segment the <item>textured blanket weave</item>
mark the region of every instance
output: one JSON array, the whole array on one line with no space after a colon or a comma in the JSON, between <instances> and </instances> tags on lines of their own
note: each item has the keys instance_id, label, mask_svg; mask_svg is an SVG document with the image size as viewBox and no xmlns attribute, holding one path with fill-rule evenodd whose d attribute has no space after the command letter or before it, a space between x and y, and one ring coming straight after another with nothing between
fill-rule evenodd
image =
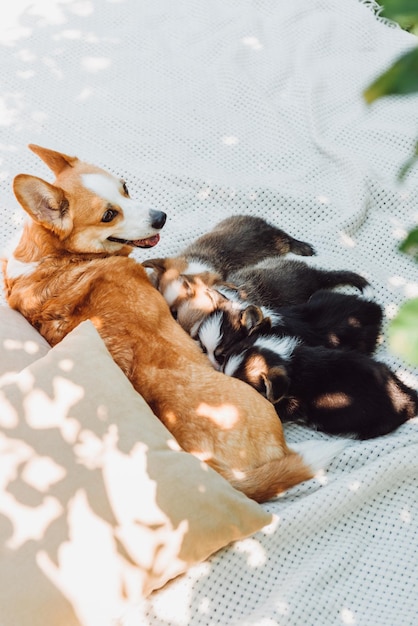
<instances>
[{"instance_id":1,"label":"textured blanket weave","mask_svg":"<svg viewBox=\"0 0 418 626\"><path fill-rule=\"evenodd\" d=\"M10 189L13 176L22 171L51 179L45 167L25 146L30 142L74 154L126 178L132 197L141 197L155 207L167 211L169 218L154 256L173 254L228 214L247 213L260 216L317 247L319 266L357 270L368 278L389 319L403 300L418 293L418 266L397 251L398 242L418 219L418 170L411 172L402 188L396 184L396 172L410 154L418 131L417 97L385 99L367 109L360 94L370 81L403 51L415 44L415 37L377 18L372 4L351 0L118 0L58 0L50 2L22 0L0 10L0 125L1 247L9 245L23 217ZM390 436L367 442L350 441L326 473L265 506L279 516L274 529L227 548L152 596L144 606L134 607L122 622L124 626L415 626L418 622L418 426L414 419ZM390 353L384 342L377 352L409 385L418 387L418 373ZM295 425L285 428L289 442L326 437ZM138 260L151 256L150 251L140 251Z\"/></svg>"}]
</instances>

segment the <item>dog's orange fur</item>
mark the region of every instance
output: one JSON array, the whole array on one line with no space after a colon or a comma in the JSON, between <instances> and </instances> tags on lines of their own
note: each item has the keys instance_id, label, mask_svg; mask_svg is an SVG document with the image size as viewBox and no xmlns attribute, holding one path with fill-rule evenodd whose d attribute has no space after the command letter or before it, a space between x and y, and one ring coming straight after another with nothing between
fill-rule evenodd
<instances>
[{"instance_id":1,"label":"dog's orange fur","mask_svg":"<svg viewBox=\"0 0 418 626\"><path fill-rule=\"evenodd\" d=\"M14 182L15 195L32 219L25 227L13 257L19 262L36 264L29 274L9 273L5 263L5 289L10 306L20 311L52 346L84 320L91 319L115 361L183 448L204 460L240 490L257 501L264 501L312 476L312 472L299 455L288 448L285 442L280 421L272 405L253 389L244 383L215 371L195 343L173 318L164 299L151 283L143 267L129 256L132 246L104 241L102 250L93 241L99 231L111 229L112 225L100 221L109 203L103 197L85 188L80 177L86 173L95 173L111 178L110 174L74 158L36 146L30 146L57 175L53 185L33 176L19 175ZM116 219L124 220L123 210Z\"/></svg>"}]
</instances>

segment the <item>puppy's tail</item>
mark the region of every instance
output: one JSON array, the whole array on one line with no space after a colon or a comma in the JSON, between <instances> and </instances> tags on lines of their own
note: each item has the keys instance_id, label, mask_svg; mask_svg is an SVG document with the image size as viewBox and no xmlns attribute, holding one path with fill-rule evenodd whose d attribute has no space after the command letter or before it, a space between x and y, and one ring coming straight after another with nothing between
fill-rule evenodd
<instances>
[{"instance_id":1,"label":"puppy's tail","mask_svg":"<svg viewBox=\"0 0 418 626\"><path fill-rule=\"evenodd\" d=\"M292 445L295 450L291 450L281 458L275 459L240 475L241 476L227 477L234 487L256 501L261 503L276 497L288 489L306 480L312 479L317 471L324 468L347 444L344 440L332 442L310 441Z\"/></svg>"}]
</instances>

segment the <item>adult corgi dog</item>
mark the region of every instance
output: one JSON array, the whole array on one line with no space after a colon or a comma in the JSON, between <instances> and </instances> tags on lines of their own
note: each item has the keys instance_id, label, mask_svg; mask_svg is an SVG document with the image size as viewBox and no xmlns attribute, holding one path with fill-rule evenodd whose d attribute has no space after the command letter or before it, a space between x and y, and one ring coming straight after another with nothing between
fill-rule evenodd
<instances>
[{"instance_id":1,"label":"adult corgi dog","mask_svg":"<svg viewBox=\"0 0 418 626\"><path fill-rule=\"evenodd\" d=\"M5 289L9 305L23 314L51 345L56 344L82 321L90 319L100 334L113 358L183 449L203 460L249 497L262 502L313 476L316 469L336 454L340 442L318 443L317 447L309 446L306 459L286 446L281 423L272 405L248 385L214 370L196 343L174 320L165 300L148 279L146 270L129 255L134 246L143 247L156 245L166 218L165 213L144 207L130 197L124 181L77 158L31 144L30 149L44 161L56 177L52 184L33 175L19 174L14 181L15 196L29 217L13 255L4 263Z\"/></svg>"}]
</instances>

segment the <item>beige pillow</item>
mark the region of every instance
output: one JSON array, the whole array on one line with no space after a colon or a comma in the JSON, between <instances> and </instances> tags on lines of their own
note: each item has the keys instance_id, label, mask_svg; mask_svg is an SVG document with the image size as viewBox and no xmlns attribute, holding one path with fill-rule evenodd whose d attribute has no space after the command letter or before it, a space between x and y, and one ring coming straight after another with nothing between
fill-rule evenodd
<instances>
[{"instance_id":1,"label":"beige pillow","mask_svg":"<svg viewBox=\"0 0 418 626\"><path fill-rule=\"evenodd\" d=\"M233 541L250 535L270 522L272 517L256 503L232 488L222 477L179 447L113 361L98 333L90 322L84 322L42 358L21 372L15 380L0 386L0 536L2 549L0 561L0 602L2 623L23 626L110 626L128 607L188 568Z\"/></svg>"},{"instance_id":2,"label":"beige pillow","mask_svg":"<svg viewBox=\"0 0 418 626\"><path fill-rule=\"evenodd\" d=\"M20 371L44 355L50 350L50 346L45 340L29 323L21 314L7 306L2 305L0 308L0 378Z\"/></svg>"}]
</instances>

